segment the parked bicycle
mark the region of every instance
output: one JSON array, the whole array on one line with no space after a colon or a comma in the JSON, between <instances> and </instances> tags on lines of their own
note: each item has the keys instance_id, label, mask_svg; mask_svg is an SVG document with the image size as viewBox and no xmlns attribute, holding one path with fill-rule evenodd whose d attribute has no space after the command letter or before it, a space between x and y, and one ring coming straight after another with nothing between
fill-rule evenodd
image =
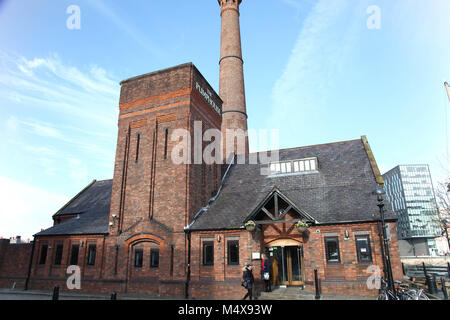
<instances>
[{"instance_id":1,"label":"parked bicycle","mask_svg":"<svg viewBox=\"0 0 450 320\"><path fill-rule=\"evenodd\" d=\"M428 296L425 293L423 289L418 289L410 288L408 284L404 283L401 281L395 281L396 288L394 288L394 291L388 288L386 280L381 278L382 286L380 290L380 294L378 295L377 300L429 300Z\"/></svg>"}]
</instances>

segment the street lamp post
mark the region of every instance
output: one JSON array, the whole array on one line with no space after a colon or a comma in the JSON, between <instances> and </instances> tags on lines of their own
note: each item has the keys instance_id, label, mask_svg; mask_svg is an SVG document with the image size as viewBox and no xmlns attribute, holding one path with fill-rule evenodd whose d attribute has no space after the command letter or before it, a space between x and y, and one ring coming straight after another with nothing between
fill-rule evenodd
<instances>
[{"instance_id":1,"label":"street lamp post","mask_svg":"<svg viewBox=\"0 0 450 320\"><path fill-rule=\"evenodd\" d=\"M389 245L389 241L386 236L386 228L384 212L385 212L384 205L385 207L383 196L385 193L384 188L378 187L374 192L375 195L377 195L378 205L380 211L381 225L382 233L381 231L382 238L382 242L384 246L382 249L384 252L385 265L387 269L387 274L385 274L387 281L389 289L393 292L395 292L394 282L393 277L391 263Z\"/></svg>"},{"instance_id":2,"label":"street lamp post","mask_svg":"<svg viewBox=\"0 0 450 320\"><path fill-rule=\"evenodd\" d=\"M450 251L450 240L448 231L448 227L449 221L447 219L443 219L442 221L444 229L443 236L445 233L445 235L447 239L449 249Z\"/></svg>"}]
</instances>

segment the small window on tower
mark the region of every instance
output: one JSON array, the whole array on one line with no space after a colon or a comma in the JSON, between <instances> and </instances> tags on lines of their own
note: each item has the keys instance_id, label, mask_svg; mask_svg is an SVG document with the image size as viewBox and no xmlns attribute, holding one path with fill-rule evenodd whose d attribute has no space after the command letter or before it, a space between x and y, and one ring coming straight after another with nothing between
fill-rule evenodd
<instances>
[{"instance_id":1,"label":"small window on tower","mask_svg":"<svg viewBox=\"0 0 450 320\"><path fill-rule=\"evenodd\" d=\"M139 151L140 147L141 133L137 133L136 151L136 157L135 162L137 163L139 159Z\"/></svg>"},{"instance_id":2,"label":"small window on tower","mask_svg":"<svg viewBox=\"0 0 450 320\"><path fill-rule=\"evenodd\" d=\"M169 132L169 128L165 128L164 133L165 135L164 142L165 140L164 145L164 159L167 159L168 149L168 140Z\"/></svg>"},{"instance_id":3,"label":"small window on tower","mask_svg":"<svg viewBox=\"0 0 450 320\"><path fill-rule=\"evenodd\" d=\"M138 268L142 268L143 264L143 249L136 249L135 252L135 267Z\"/></svg>"},{"instance_id":4,"label":"small window on tower","mask_svg":"<svg viewBox=\"0 0 450 320\"><path fill-rule=\"evenodd\" d=\"M173 276L174 268L174 245L171 245L171 249L170 264L170 276Z\"/></svg>"}]
</instances>

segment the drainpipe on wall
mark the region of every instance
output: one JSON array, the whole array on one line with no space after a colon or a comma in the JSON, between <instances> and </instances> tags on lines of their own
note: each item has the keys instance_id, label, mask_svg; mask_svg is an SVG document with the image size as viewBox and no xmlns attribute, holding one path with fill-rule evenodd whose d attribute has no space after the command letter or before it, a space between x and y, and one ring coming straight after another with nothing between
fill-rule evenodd
<instances>
[{"instance_id":1,"label":"drainpipe on wall","mask_svg":"<svg viewBox=\"0 0 450 320\"><path fill-rule=\"evenodd\" d=\"M191 271L191 232L189 229L185 229L185 232L187 236L188 244L188 249L187 272L187 276L185 284L185 299L188 299L189 297L189 287Z\"/></svg>"},{"instance_id":2,"label":"drainpipe on wall","mask_svg":"<svg viewBox=\"0 0 450 320\"><path fill-rule=\"evenodd\" d=\"M385 252L383 240L382 231L382 225L380 221L378 221L378 234L380 241L380 247L382 255L383 267L383 272L385 276L387 273L387 269L385 257Z\"/></svg>"},{"instance_id":3,"label":"drainpipe on wall","mask_svg":"<svg viewBox=\"0 0 450 320\"><path fill-rule=\"evenodd\" d=\"M27 271L27 276L25 284L25 290L28 290L29 278L30 280L32 266L33 256L34 256L35 244L36 240L35 240L33 241L32 242L32 249L29 264L28 273Z\"/></svg>"}]
</instances>

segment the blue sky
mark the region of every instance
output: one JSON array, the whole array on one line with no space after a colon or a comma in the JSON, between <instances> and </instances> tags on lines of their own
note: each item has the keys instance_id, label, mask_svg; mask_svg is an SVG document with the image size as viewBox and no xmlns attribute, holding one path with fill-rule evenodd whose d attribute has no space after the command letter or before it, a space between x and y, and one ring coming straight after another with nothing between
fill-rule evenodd
<instances>
[{"instance_id":1,"label":"blue sky","mask_svg":"<svg viewBox=\"0 0 450 320\"><path fill-rule=\"evenodd\" d=\"M0 0L0 199L2 203L0 236L7 237L18 235L27 237L52 224L51 215L92 180L112 179L115 151L120 81L133 76L191 61L196 65L213 87L218 91L220 35L220 11L216 0L179 1L131 0L81 0ZM286 148L360 138L367 135L381 170L385 172L398 164L429 163L435 182L443 179L448 172L447 149L448 104L443 85L444 80L450 81L450 0L286 0L266 1L244 0L241 6L241 22L249 127L257 130L274 128L280 130L280 147ZM81 11L81 30L67 29L67 7L77 4ZM375 4L381 11L381 29L368 29L367 21L371 15L366 9ZM252 152L260 149L255 141L250 141Z\"/></svg>"}]
</instances>

